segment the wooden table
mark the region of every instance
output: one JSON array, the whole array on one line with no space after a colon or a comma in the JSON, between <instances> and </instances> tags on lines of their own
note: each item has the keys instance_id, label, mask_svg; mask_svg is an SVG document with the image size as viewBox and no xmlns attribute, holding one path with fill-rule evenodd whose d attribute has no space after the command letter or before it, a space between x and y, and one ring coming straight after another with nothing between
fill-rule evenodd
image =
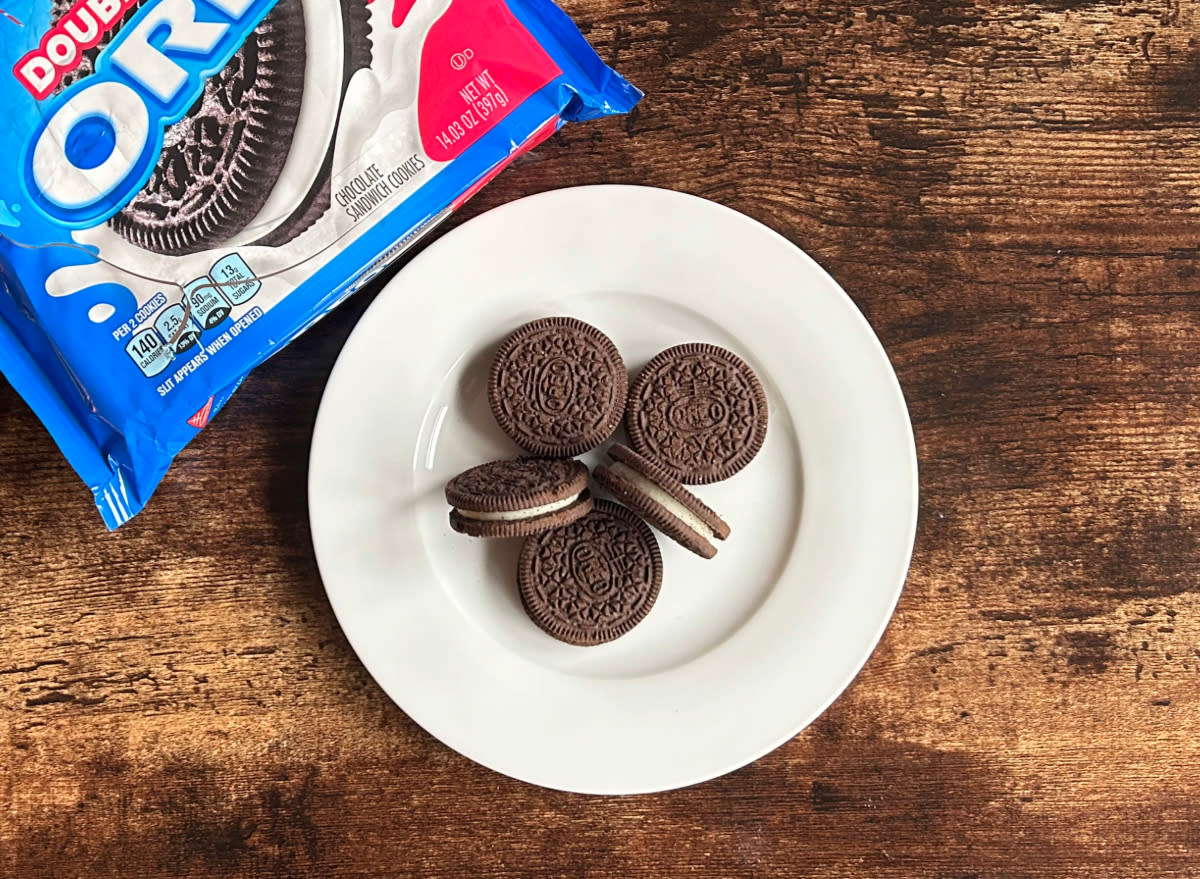
<instances>
[{"instance_id":1,"label":"wooden table","mask_svg":"<svg viewBox=\"0 0 1200 879\"><path fill-rule=\"evenodd\" d=\"M921 524L911 573L894 621L861 676L817 723L776 752L729 776L691 789L637 798L589 798L539 790L478 767L426 735L379 691L350 650L327 605L310 550L305 507L306 451L325 376L371 294L363 293L255 373L224 412L182 456L146 512L109 537L47 435L11 390L0 385L0 607L0 874L9 877L765 877L1110 877L1200 874L1200 412L1200 5L1194 0L1010 3L975 0L882 0L859 6L828 0L571 0L566 4L602 54L649 93L633 116L569 128L492 183L463 214L464 218L523 195L579 182L633 182L683 189L735 207L781 231L823 263L867 314L890 354L911 405L921 464Z\"/></svg>"}]
</instances>

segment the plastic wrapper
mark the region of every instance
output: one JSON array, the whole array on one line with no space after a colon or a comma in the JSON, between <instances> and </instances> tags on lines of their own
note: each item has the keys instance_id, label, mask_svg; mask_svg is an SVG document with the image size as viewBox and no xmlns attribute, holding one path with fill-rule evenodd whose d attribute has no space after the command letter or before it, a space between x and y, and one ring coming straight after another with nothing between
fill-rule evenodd
<instances>
[{"instance_id":1,"label":"plastic wrapper","mask_svg":"<svg viewBox=\"0 0 1200 879\"><path fill-rule=\"evenodd\" d=\"M91 489L105 524L115 529L142 509L176 455L216 414L249 371L363 285L520 154L565 124L630 110L641 94L600 61L568 18L548 0L168 0L0 0L0 104L9 132L0 168L0 369L49 429L66 458Z\"/></svg>"}]
</instances>

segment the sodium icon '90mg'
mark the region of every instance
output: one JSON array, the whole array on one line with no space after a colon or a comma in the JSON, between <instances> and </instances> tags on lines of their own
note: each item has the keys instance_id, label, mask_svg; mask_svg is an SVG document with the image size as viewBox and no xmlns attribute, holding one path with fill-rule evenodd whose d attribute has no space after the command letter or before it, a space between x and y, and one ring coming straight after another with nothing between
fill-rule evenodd
<instances>
[{"instance_id":1,"label":"sodium icon '90mg'","mask_svg":"<svg viewBox=\"0 0 1200 879\"><path fill-rule=\"evenodd\" d=\"M205 276L192 281L184 287L185 294L192 310L192 315L196 322L205 329L210 329L221 323L231 313L231 306L219 291L217 286L209 277Z\"/></svg>"}]
</instances>

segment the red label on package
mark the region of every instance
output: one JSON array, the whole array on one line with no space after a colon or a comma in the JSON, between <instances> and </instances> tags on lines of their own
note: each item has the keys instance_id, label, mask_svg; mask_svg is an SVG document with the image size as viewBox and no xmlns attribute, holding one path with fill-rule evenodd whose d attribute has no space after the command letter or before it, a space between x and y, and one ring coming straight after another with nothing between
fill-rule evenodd
<instances>
[{"instance_id":1,"label":"red label on package","mask_svg":"<svg viewBox=\"0 0 1200 879\"><path fill-rule=\"evenodd\" d=\"M214 398L210 397L204 406L186 421L189 425L197 429L203 429L208 423L211 416Z\"/></svg>"},{"instance_id":2,"label":"red label on package","mask_svg":"<svg viewBox=\"0 0 1200 879\"><path fill-rule=\"evenodd\" d=\"M433 161L447 162L456 158L510 112L537 91L562 73L561 69L500 0L473 2L455 1L430 30L422 51L418 116L422 146Z\"/></svg>"}]
</instances>

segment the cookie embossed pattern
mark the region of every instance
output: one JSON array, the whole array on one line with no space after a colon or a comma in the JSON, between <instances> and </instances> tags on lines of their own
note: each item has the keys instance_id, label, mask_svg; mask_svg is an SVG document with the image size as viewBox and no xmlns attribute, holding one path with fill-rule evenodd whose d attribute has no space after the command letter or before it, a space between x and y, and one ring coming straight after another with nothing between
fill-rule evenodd
<instances>
[{"instance_id":1,"label":"cookie embossed pattern","mask_svg":"<svg viewBox=\"0 0 1200 879\"><path fill-rule=\"evenodd\" d=\"M633 512L609 501L599 500L592 512L570 525L528 540L522 549L518 572L519 594L530 617L539 627L559 640L579 646L591 646L613 640L629 632L650 612L659 594L663 576L662 560L656 539L648 526Z\"/></svg>"},{"instance_id":2,"label":"cookie embossed pattern","mask_svg":"<svg viewBox=\"0 0 1200 879\"><path fill-rule=\"evenodd\" d=\"M611 464L595 467L595 482L627 507L605 500L593 505L586 490L588 467L565 456L588 453L609 439L622 419L622 404L628 400L628 376L619 349L601 329L574 317L553 316L530 321L512 331L494 354L487 388L489 405L500 429L522 447L547 457L495 461L473 467L450 480L445 489L451 529L476 537L528 537L518 578L524 610L544 632L575 646L593 646L624 636L649 613L650 603L637 613L621 613L598 631L586 628L597 620L596 596L623 595L621 568L597 549L609 546L601 532L606 524L618 530L632 522L649 525L700 557L710 560L718 553L713 541L729 539L730 525L658 463L617 442L607 449ZM676 454L673 464L685 463L690 473L732 473L748 464L762 446L766 427L766 396L752 368L729 350L710 344L691 343L670 348L651 359L641 377L652 389L647 399L661 398L665 427L655 432L665 449L682 443L687 455ZM585 578L571 565L546 578L548 593L530 586L529 560L552 544L561 558L590 560ZM751 437L729 448L730 416L751 426ZM746 388L758 389L757 400ZM677 380L662 382L664 373Z\"/></svg>"},{"instance_id":3,"label":"cookie embossed pattern","mask_svg":"<svg viewBox=\"0 0 1200 879\"><path fill-rule=\"evenodd\" d=\"M90 488L106 525L117 528L145 505L175 455L217 414L248 372L396 259L514 159L568 123L630 110L641 94L602 62L551 0L406 0L394 4L361 0L12 0L0 22L0 109L9 125L9 148L0 156L0 369L50 429L64 455Z\"/></svg>"},{"instance_id":4,"label":"cookie embossed pattern","mask_svg":"<svg viewBox=\"0 0 1200 879\"><path fill-rule=\"evenodd\" d=\"M489 405L501 429L522 448L536 455L569 456L585 452L605 441L621 421L627 396L628 381L624 362L614 343L601 330L571 317L549 317L528 323L507 338L495 355L488 390Z\"/></svg>"},{"instance_id":5,"label":"cookie embossed pattern","mask_svg":"<svg viewBox=\"0 0 1200 879\"><path fill-rule=\"evenodd\" d=\"M633 447L685 484L704 484L725 480L745 467L761 448L767 433L768 416L766 395L754 371L734 353L714 345L687 344L664 350L646 365L631 387L626 421Z\"/></svg>"}]
</instances>

